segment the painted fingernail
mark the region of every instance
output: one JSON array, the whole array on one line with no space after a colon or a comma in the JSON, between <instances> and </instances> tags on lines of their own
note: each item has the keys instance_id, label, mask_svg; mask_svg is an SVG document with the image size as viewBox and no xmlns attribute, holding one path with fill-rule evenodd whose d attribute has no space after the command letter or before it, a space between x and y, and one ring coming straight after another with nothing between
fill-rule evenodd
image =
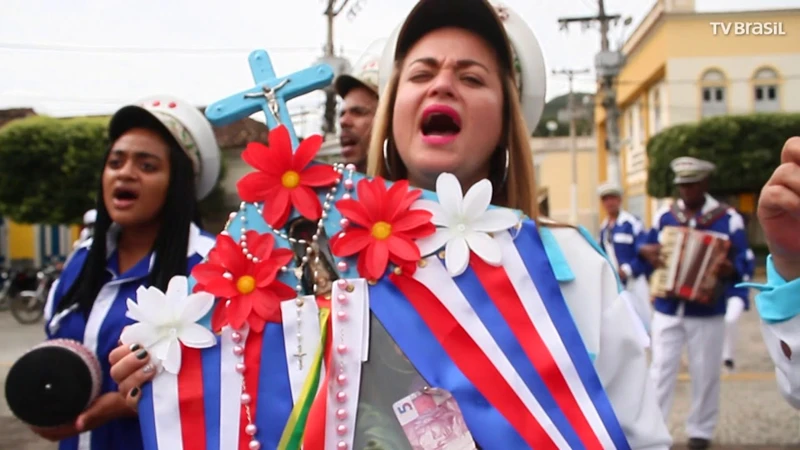
<instances>
[{"instance_id":1,"label":"painted fingernail","mask_svg":"<svg viewBox=\"0 0 800 450\"><path fill-rule=\"evenodd\" d=\"M141 348L139 344L133 344L129 347L131 352L135 352Z\"/></svg>"},{"instance_id":2,"label":"painted fingernail","mask_svg":"<svg viewBox=\"0 0 800 450\"><path fill-rule=\"evenodd\" d=\"M137 387L133 387L135 388L131 389L130 394L131 397L136 397L139 393L139 388Z\"/></svg>"},{"instance_id":3,"label":"painted fingernail","mask_svg":"<svg viewBox=\"0 0 800 450\"><path fill-rule=\"evenodd\" d=\"M141 360L142 359L144 359L147 355L147 351L144 349L143 349L136 353L136 357Z\"/></svg>"},{"instance_id":4,"label":"painted fingernail","mask_svg":"<svg viewBox=\"0 0 800 450\"><path fill-rule=\"evenodd\" d=\"M148 363L147 365L143 367L142 372L146 374L152 372L154 368L153 364Z\"/></svg>"}]
</instances>

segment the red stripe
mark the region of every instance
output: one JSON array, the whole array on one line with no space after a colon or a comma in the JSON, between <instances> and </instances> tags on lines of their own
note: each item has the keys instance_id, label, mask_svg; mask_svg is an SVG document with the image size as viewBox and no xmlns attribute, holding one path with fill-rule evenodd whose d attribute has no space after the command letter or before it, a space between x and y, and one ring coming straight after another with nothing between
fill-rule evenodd
<instances>
[{"instance_id":1,"label":"red stripe","mask_svg":"<svg viewBox=\"0 0 800 450\"><path fill-rule=\"evenodd\" d=\"M407 276L390 274L390 279L409 301L449 356L466 377L497 411L502 414L529 445L538 449L557 449L556 445L547 433L529 412L519 397L489 359L445 307L438 298L419 282Z\"/></svg>"},{"instance_id":2,"label":"red stripe","mask_svg":"<svg viewBox=\"0 0 800 450\"><path fill-rule=\"evenodd\" d=\"M182 440L186 449L206 449L205 420L203 378L201 350L187 347L182 345L182 354L181 369L178 374L178 390Z\"/></svg>"},{"instance_id":3,"label":"red stripe","mask_svg":"<svg viewBox=\"0 0 800 450\"><path fill-rule=\"evenodd\" d=\"M328 392L328 382L332 373L331 366L332 319L328 319L326 326L327 328L327 335L325 344L325 354L324 358L326 371L323 375L320 386L308 414L303 437L303 450L324 450L325 444L325 438Z\"/></svg>"},{"instance_id":4,"label":"red stripe","mask_svg":"<svg viewBox=\"0 0 800 450\"><path fill-rule=\"evenodd\" d=\"M245 342L244 362L246 367L244 378L246 391L251 397L251 402L249 403L250 415L254 422L257 415L256 407L258 400L258 385L263 338L263 334L254 332L250 329ZM245 405L241 405L240 417L239 450L249 450L249 444L252 439L245 431L248 421Z\"/></svg>"},{"instance_id":5,"label":"red stripe","mask_svg":"<svg viewBox=\"0 0 800 450\"><path fill-rule=\"evenodd\" d=\"M546 344L531 320L505 270L501 267L490 266L473 253L470 260L471 266L485 290L506 321L538 373L539 373L557 404L575 430L584 445L590 449L602 449L602 444L583 413L564 376Z\"/></svg>"}]
</instances>

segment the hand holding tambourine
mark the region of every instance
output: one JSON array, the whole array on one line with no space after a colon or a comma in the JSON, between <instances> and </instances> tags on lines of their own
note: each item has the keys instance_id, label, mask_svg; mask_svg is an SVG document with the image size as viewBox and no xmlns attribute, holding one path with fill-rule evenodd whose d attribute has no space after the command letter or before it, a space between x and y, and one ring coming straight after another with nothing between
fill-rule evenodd
<instances>
[{"instance_id":1,"label":"hand holding tambourine","mask_svg":"<svg viewBox=\"0 0 800 450\"><path fill-rule=\"evenodd\" d=\"M758 207L758 218L763 229L776 269L787 282L800 277L800 137L793 137L786 141L781 154L781 162L761 191Z\"/></svg>"}]
</instances>

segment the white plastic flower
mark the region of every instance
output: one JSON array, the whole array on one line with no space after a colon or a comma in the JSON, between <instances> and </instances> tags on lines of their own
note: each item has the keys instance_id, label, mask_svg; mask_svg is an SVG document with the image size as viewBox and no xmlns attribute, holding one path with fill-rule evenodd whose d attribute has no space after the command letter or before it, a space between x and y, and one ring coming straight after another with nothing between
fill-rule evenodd
<instances>
[{"instance_id":1,"label":"white plastic flower","mask_svg":"<svg viewBox=\"0 0 800 450\"><path fill-rule=\"evenodd\" d=\"M414 203L413 208L427 210L433 214L431 222L438 227L434 234L416 241L423 256L433 253L445 246L445 264L451 276L458 276L465 271L469 263L470 250L487 263L496 266L501 264L502 255L498 243L488 234L507 230L515 226L520 219L513 211L506 209L489 209L493 191L491 182L484 179L473 185L463 197L460 184L455 176L449 173L443 173L437 178L436 189L439 202L420 200Z\"/></svg>"},{"instance_id":2,"label":"white plastic flower","mask_svg":"<svg viewBox=\"0 0 800 450\"><path fill-rule=\"evenodd\" d=\"M214 304L214 297L211 293L201 292L188 295L188 281L186 276L175 276L169 282L166 294L154 287L138 287L136 303L131 299L127 300L127 317L138 322L125 328L120 338L122 343L128 345L136 343L149 351L156 359L160 360L164 370L174 374L179 372L181 364L181 343L190 348L207 348L216 344L216 337L211 331L196 322L206 315Z\"/></svg>"}]
</instances>

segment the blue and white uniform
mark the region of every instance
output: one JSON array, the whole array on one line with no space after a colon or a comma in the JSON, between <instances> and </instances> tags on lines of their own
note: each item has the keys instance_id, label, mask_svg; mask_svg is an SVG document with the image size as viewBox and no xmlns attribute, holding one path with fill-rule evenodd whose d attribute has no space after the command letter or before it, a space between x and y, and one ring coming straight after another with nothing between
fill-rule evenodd
<instances>
[{"instance_id":1,"label":"blue and white uniform","mask_svg":"<svg viewBox=\"0 0 800 450\"><path fill-rule=\"evenodd\" d=\"M630 297L633 301L631 306L644 324L645 329L649 331L652 312L650 305L649 284L648 286L649 267L638 254L639 245L646 239L646 234L640 219L627 211L620 210L618 216L613 222L606 218L601 225L599 243L614 267L624 272L626 276L625 289L633 295Z\"/></svg>"},{"instance_id":2,"label":"blue and white uniform","mask_svg":"<svg viewBox=\"0 0 800 450\"><path fill-rule=\"evenodd\" d=\"M723 348L723 359L726 363L730 362L730 368L733 369L733 363L735 360L735 355L736 343L738 335L737 330L737 323L742 313L750 309L749 294L749 289L743 286L731 285L727 289L724 295L726 300L725 325L725 338ZM746 264L745 273L739 281L746 282L750 281L754 273L755 267L755 258L752 251L748 250L746 256Z\"/></svg>"},{"instance_id":3,"label":"blue and white uniform","mask_svg":"<svg viewBox=\"0 0 800 450\"><path fill-rule=\"evenodd\" d=\"M673 298L655 298L652 326L652 350L651 374L664 417L669 416L684 344L688 349L688 360L693 394L692 407L687 422L687 434L692 438L711 440L718 420L722 354L725 331L726 300L723 293L712 307ZM661 230L668 226L679 226L711 231L727 236L731 243L730 258L737 273L725 288L733 286L734 281L751 276L752 258L742 217L733 208L725 206L706 193L705 201L699 213L692 217L685 214L685 207L681 200L659 210L646 240L650 244L658 243ZM672 168L676 175L675 184L699 182L715 169L713 164L692 158L682 157L673 161Z\"/></svg>"},{"instance_id":4,"label":"blue and white uniform","mask_svg":"<svg viewBox=\"0 0 800 450\"><path fill-rule=\"evenodd\" d=\"M45 309L45 329L48 339L62 338L77 340L94 352L100 363L103 376L101 394L118 390L110 375L109 353L118 346L119 337L124 327L133 322L126 315L126 300L130 298L135 300L137 287L147 284L155 254L148 255L124 273L119 273L116 249L116 226L109 230L107 280L96 298L88 318L79 313L68 310L53 314L64 295L76 281L87 258L92 240L86 241L78 248L51 289ZM139 450L143 449L138 419L126 418L112 421L92 431L61 441L59 450ZM188 271L203 260L216 242L214 236L191 224L188 248Z\"/></svg>"}]
</instances>

